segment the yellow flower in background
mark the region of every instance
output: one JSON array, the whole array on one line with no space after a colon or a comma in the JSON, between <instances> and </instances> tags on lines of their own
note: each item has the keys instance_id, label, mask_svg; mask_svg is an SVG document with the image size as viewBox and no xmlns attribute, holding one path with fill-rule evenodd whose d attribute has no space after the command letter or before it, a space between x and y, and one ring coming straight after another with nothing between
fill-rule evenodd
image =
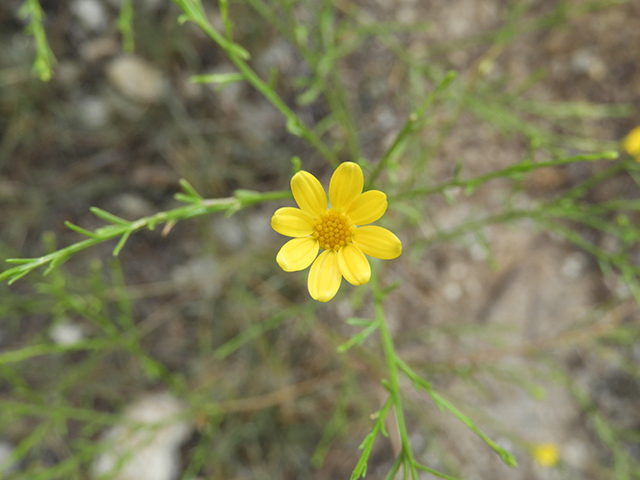
<instances>
[{"instance_id":1,"label":"yellow flower in background","mask_svg":"<svg viewBox=\"0 0 640 480\"><path fill-rule=\"evenodd\" d=\"M536 463L544 467L550 468L556 466L558 463L560 458L559 449L558 445L554 443L545 443L543 444L538 444L533 448L532 455Z\"/></svg>"},{"instance_id":2,"label":"yellow flower in background","mask_svg":"<svg viewBox=\"0 0 640 480\"><path fill-rule=\"evenodd\" d=\"M331 178L329 189L329 206L325 192L319 181L311 174L305 171L296 172L291 181L291 187L294 198L300 208L285 207L277 210L271 220L272 228L280 234L294 238L286 243L277 254L276 260L283 270L290 272L303 270L312 264L308 279L308 289L312 298L325 303L337 294L343 277L352 285L364 285L370 280L371 269L365 254L379 259L394 259L402 253L402 245L398 237L388 230L377 226L365 226L381 218L387 207L386 195L382 191L373 190L362 193L364 181L361 168L353 162L345 162L338 167ZM319 249L325 250L318 256Z\"/></svg>"},{"instance_id":3,"label":"yellow flower in background","mask_svg":"<svg viewBox=\"0 0 640 480\"><path fill-rule=\"evenodd\" d=\"M628 153L636 159L636 161L640 161L640 125L631 131L625 138L623 141L623 147L626 151Z\"/></svg>"}]
</instances>

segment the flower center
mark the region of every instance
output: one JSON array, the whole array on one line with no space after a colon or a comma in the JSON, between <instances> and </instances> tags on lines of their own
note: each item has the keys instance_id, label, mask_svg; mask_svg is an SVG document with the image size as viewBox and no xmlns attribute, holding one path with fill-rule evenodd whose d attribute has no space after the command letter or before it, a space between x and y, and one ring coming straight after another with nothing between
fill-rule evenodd
<instances>
[{"instance_id":1,"label":"flower center","mask_svg":"<svg viewBox=\"0 0 640 480\"><path fill-rule=\"evenodd\" d=\"M316 226L312 236L317 239L321 247L325 250L333 249L337 251L343 246L351 242L352 235L355 230L355 227L348 216L338 211L332 210L326 210L316 221Z\"/></svg>"}]
</instances>

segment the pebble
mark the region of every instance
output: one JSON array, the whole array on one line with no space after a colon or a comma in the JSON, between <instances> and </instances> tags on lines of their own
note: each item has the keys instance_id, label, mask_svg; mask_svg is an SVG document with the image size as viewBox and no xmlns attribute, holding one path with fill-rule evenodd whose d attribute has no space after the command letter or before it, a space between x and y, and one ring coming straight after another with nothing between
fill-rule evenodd
<instances>
[{"instance_id":1,"label":"pebble","mask_svg":"<svg viewBox=\"0 0 640 480\"><path fill-rule=\"evenodd\" d=\"M462 296L463 292L462 288L458 283L454 282L448 282L443 289L443 293L446 299L451 302L458 300Z\"/></svg>"},{"instance_id":2,"label":"pebble","mask_svg":"<svg viewBox=\"0 0 640 480\"><path fill-rule=\"evenodd\" d=\"M219 265L216 259L207 255L206 257L197 257L190 260L185 263L174 268L171 275L172 280L180 287L191 292L194 288L199 290L205 298L214 298L219 294L222 288L221 282L218 274L220 270Z\"/></svg>"},{"instance_id":3,"label":"pebble","mask_svg":"<svg viewBox=\"0 0 640 480\"><path fill-rule=\"evenodd\" d=\"M595 81L603 80L607 73L607 67L603 61L598 56L588 49L583 49L574 53L571 59L571 67L574 72L580 74L585 74Z\"/></svg>"},{"instance_id":4,"label":"pebble","mask_svg":"<svg viewBox=\"0 0 640 480\"><path fill-rule=\"evenodd\" d=\"M11 444L5 441L0 440L0 465L4 464L9 458L13 453L15 449ZM17 470L17 464L11 464L2 470L2 474L8 474L13 472ZM0 475L0 478L5 476L4 475Z\"/></svg>"},{"instance_id":5,"label":"pebble","mask_svg":"<svg viewBox=\"0 0 640 480\"><path fill-rule=\"evenodd\" d=\"M574 252L567 257L564 261L562 265L561 270L562 274L567 278L572 279L577 279L583 272L585 268L587 263L587 259L584 254L578 252Z\"/></svg>"},{"instance_id":6,"label":"pebble","mask_svg":"<svg viewBox=\"0 0 640 480\"><path fill-rule=\"evenodd\" d=\"M95 32L103 31L106 27L108 18L103 6L99 0L75 0L71 5L71 11L77 18L82 26L86 29Z\"/></svg>"},{"instance_id":7,"label":"pebble","mask_svg":"<svg viewBox=\"0 0 640 480\"><path fill-rule=\"evenodd\" d=\"M53 342L61 346L71 346L76 344L84 339L85 335L81 327L71 322L57 322L49 328L49 335Z\"/></svg>"},{"instance_id":8,"label":"pebble","mask_svg":"<svg viewBox=\"0 0 640 480\"><path fill-rule=\"evenodd\" d=\"M97 130L105 126L109 120L110 111L106 104L100 97L92 96L88 96L81 99L78 103L76 113L83 126L89 129Z\"/></svg>"},{"instance_id":9,"label":"pebble","mask_svg":"<svg viewBox=\"0 0 640 480\"><path fill-rule=\"evenodd\" d=\"M256 63L259 69L263 72L268 73L272 67L276 67L280 74L290 72L296 65L295 61L296 53L292 46L284 39L280 38L269 45L260 55L256 60Z\"/></svg>"},{"instance_id":10,"label":"pebble","mask_svg":"<svg viewBox=\"0 0 640 480\"><path fill-rule=\"evenodd\" d=\"M246 240L245 231L237 216L230 217L214 217L212 220L212 227L214 236L227 248L231 250L238 250L243 246Z\"/></svg>"},{"instance_id":11,"label":"pebble","mask_svg":"<svg viewBox=\"0 0 640 480\"><path fill-rule=\"evenodd\" d=\"M97 458L93 466L93 479L108 478L114 480L175 480L178 476L180 464L179 446L189 437L192 430L191 423L177 418L186 411L179 400L167 393L146 394L126 409L123 415L122 422L108 429L101 438L103 453Z\"/></svg>"},{"instance_id":12,"label":"pebble","mask_svg":"<svg viewBox=\"0 0 640 480\"><path fill-rule=\"evenodd\" d=\"M111 61L107 68L107 77L114 87L121 93L130 99L140 103L149 104L158 102L163 96L165 87L163 74L156 66L145 60L134 55L124 55L118 57Z\"/></svg>"},{"instance_id":13,"label":"pebble","mask_svg":"<svg viewBox=\"0 0 640 480\"><path fill-rule=\"evenodd\" d=\"M271 220L270 215L267 215L263 212L256 212L248 215L247 228L250 238L257 244L263 244L265 237L272 234L273 232L271 225Z\"/></svg>"},{"instance_id":14,"label":"pebble","mask_svg":"<svg viewBox=\"0 0 640 480\"><path fill-rule=\"evenodd\" d=\"M131 193L124 193L115 197L112 201L113 208L115 214L129 220L136 220L143 217L149 216L154 214L155 210L151 203L139 195Z\"/></svg>"},{"instance_id":15,"label":"pebble","mask_svg":"<svg viewBox=\"0 0 640 480\"><path fill-rule=\"evenodd\" d=\"M576 469L582 470L588 465L592 459L592 455L587 444L579 440L575 439L564 443L562 449L562 458L566 463Z\"/></svg>"}]
</instances>

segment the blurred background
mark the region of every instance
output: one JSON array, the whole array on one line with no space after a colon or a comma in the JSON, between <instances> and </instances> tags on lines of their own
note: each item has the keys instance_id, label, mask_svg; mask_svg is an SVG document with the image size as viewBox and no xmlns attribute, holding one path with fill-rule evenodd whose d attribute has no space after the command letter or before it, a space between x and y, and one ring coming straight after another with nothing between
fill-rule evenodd
<instances>
[{"instance_id":1,"label":"blurred background","mask_svg":"<svg viewBox=\"0 0 640 480\"><path fill-rule=\"evenodd\" d=\"M539 161L586 152L620 149L619 142L640 120L640 1L401 0L355 1L237 0L229 5L235 40L251 53L250 65L333 150L340 161L358 160L369 174L411 114L450 69L459 74L375 185L389 194L390 210L382 223L403 239L404 256L377 266L384 285L399 285L386 300L386 311L401 357L517 458L521 466L511 470L465 426L406 384L403 388L413 450L422 463L463 479L640 479L640 355L636 283L612 258L636 267L637 216L608 209L595 221L565 221L556 199L587 181L578 198L570 197L571 212L620 199L630 202L640 199L636 168L629 158L546 167L521 176L502 176L467 193L454 185L430 195L406 195L451 179L458 165L466 178L487 174L525 160ZM117 478L123 480L349 478L359 456L358 446L372 427L370 416L384 404L384 363L376 335L346 354L335 349L359 330L344 321L351 317L374 318L370 289L343 284L339 295L327 305L309 300L305 272L285 274L274 261L284 239L270 229L272 211L293 202L273 202L246 209L232 216L214 215L134 234L116 260L111 241L80 252L46 278L35 272L0 291L0 453L2 478L54 479ZM310 144L288 132L283 115L243 80L223 86L191 82L191 76L237 71L221 49L194 24L178 24L179 8L168 0L133 1L133 51L126 54L119 28L120 0L41 0L45 31L56 62L52 79L43 83L31 72L36 50L19 0L0 2L0 258L36 257L83 239L63 225L66 220L91 231L105 223L88 212L94 205L130 221L180 205L173 197L185 177L204 198L229 197L237 188L264 192L289 189L293 155L327 186L333 168ZM388 438L376 442L366 478L385 478L400 447L391 423ZM202 1L213 25L224 30L218 2ZM152 436L134 427L160 421Z\"/></svg>"}]
</instances>

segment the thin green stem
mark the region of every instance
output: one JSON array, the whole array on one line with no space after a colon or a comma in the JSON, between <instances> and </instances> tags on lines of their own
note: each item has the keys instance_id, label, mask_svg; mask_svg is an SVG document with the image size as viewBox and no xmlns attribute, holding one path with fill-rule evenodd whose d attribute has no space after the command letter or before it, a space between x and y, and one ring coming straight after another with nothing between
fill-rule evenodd
<instances>
[{"instance_id":1,"label":"thin green stem","mask_svg":"<svg viewBox=\"0 0 640 480\"><path fill-rule=\"evenodd\" d=\"M133 26L133 22L134 12L132 0L121 0L120 11L117 23L118 30L120 31L122 39L123 50L128 53L133 53L135 50L135 44Z\"/></svg>"},{"instance_id":2,"label":"thin green stem","mask_svg":"<svg viewBox=\"0 0 640 480\"><path fill-rule=\"evenodd\" d=\"M184 12L184 19L191 21L197 25L216 43L223 49L229 58L241 72L246 80L279 110L287 118L287 128L290 133L305 139L314 146L333 167L337 167L338 161L333 151L324 144L284 102L272 88L260 78L246 62L250 55L242 47L221 35L211 24L207 18L201 5L198 0L173 0Z\"/></svg>"},{"instance_id":3,"label":"thin green stem","mask_svg":"<svg viewBox=\"0 0 640 480\"><path fill-rule=\"evenodd\" d=\"M152 230L159 224L163 224L171 226L181 220L223 211L234 213L246 207L267 201L290 198L292 193L286 191L262 193L240 190L235 192L235 197L203 200L197 197L181 196L187 201L193 202L188 205L153 215L131 222L121 219L99 209L93 208L92 212L97 216L111 223L111 225L99 228L94 232L85 232L90 238L76 243L38 258L21 258L7 259L8 263L18 264L18 266L6 270L0 274L0 281L8 280L12 283L40 266L49 265L45 274L63 263L75 253L93 246L115 238L122 238L114 251L114 255L118 254L129 235L145 228ZM80 233L83 229L71 228Z\"/></svg>"},{"instance_id":4,"label":"thin green stem","mask_svg":"<svg viewBox=\"0 0 640 480\"><path fill-rule=\"evenodd\" d=\"M418 474L415 466L416 462L413 455L405 422L399 385L397 365L398 358L393 343L392 337L388 329L382 303L384 296L380 290L375 272L372 272L372 283L374 292L375 304L376 318L381 337L383 349L387 364L389 376L389 381L387 385L393 404L402 446L402 454L406 460L405 467L407 469L407 464L412 473L413 480L418 480Z\"/></svg>"},{"instance_id":5,"label":"thin green stem","mask_svg":"<svg viewBox=\"0 0 640 480\"><path fill-rule=\"evenodd\" d=\"M299 52L310 67L314 76L314 81L318 83L333 113L333 117L339 121L346 130L349 149L352 160L356 162L361 158L361 147L356 125L349 107L349 100L347 91L340 77L337 62L355 48L360 42L355 43L336 42L335 35L323 35L323 49L321 53L317 54L309 48L309 42L297 35L290 22L281 21L272 9L262 0L248 0L249 4L261 15L276 28L285 39L296 46Z\"/></svg>"},{"instance_id":6,"label":"thin green stem","mask_svg":"<svg viewBox=\"0 0 640 480\"><path fill-rule=\"evenodd\" d=\"M48 43L45 30L43 25L44 13L38 0L26 0L19 12L20 16L30 21L26 31L34 37L36 50L36 55L33 67L34 73L43 81L49 81L53 73L53 67L56 63L56 59Z\"/></svg>"},{"instance_id":7,"label":"thin green stem","mask_svg":"<svg viewBox=\"0 0 640 480\"><path fill-rule=\"evenodd\" d=\"M407 138L420 127L422 120L427 109L444 89L455 79L456 74L453 70L447 73L442 81L434 91L430 93L418 108L409 115L404 125L371 174L366 189L370 188L378 177L391 161L401 153L406 143Z\"/></svg>"},{"instance_id":8,"label":"thin green stem","mask_svg":"<svg viewBox=\"0 0 640 480\"><path fill-rule=\"evenodd\" d=\"M553 160L538 162L535 163L527 161L521 162L511 166L469 179L459 179L457 172L452 179L433 186L418 189L400 193L391 198L396 199L413 198L418 196L429 195L436 193L442 193L451 188L457 187L466 189L468 194L481 185L491 180L502 178L514 178L540 168L561 166L581 161L614 160L619 157L619 153L615 151L606 151L590 154L585 154Z\"/></svg>"}]
</instances>

